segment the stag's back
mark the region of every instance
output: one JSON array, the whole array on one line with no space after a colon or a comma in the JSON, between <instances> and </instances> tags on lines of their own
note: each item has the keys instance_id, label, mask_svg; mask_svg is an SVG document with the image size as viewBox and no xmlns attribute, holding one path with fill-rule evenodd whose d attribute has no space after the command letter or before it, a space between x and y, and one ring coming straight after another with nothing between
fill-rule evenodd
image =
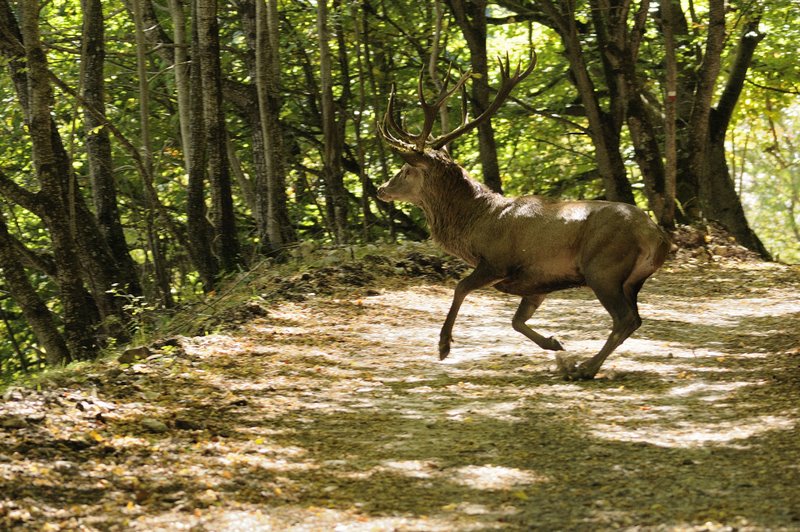
<instances>
[{"instance_id":1,"label":"stag's back","mask_svg":"<svg viewBox=\"0 0 800 532\"><path fill-rule=\"evenodd\" d=\"M586 284L586 275L601 275L603 269L612 269L616 261L631 261L631 269L639 272L636 276L646 278L662 264L670 247L665 234L644 212L632 205L602 201L557 201L535 196L527 196L513 199L494 197L490 207L482 209L482 216L471 221L472 227L466 232L468 253L457 253L474 266L481 258L509 279L496 287L502 290L517 294L541 293ZM453 249L444 242L445 249Z\"/></svg>"}]
</instances>

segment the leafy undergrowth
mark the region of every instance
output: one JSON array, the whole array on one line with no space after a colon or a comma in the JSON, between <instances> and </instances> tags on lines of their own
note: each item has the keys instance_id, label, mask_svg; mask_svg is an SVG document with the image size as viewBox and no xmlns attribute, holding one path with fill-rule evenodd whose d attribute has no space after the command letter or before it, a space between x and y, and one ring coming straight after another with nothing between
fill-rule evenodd
<instances>
[{"instance_id":1,"label":"leafy undergrowth","mask_svg":"<svg viewBox=\"0 0 800 532\"><path fill-rule=\"evenodd\" d=\"M555 359L510 329L516 300L491 291L471 293L461 310L451 357L440 363L436 354L437 334L463 266L421 247L389 260L377 252L283 275L255 272L189 315L182 327L194 330L128 353L129 364L113 359L41 381L36 387L6 389L0 408L0 529L43 530L589 530L619 528L638 530L800 530L800 270L792 267L715 257L683 256L668 263L644 286L639 307L646 323L607 362L596 381L566 383L555 373ZM553 294L529 323L546 334L556 334L570 353L585 359L599 349L608 330L609 318L587 289Z\"/></svg>"}]
</instances>

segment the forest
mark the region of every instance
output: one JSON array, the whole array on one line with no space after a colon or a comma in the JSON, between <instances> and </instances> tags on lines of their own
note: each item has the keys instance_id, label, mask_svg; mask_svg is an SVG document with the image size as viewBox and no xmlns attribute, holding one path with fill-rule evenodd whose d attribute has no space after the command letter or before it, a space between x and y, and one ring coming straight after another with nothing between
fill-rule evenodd
<instances>
[{"instance_id":1,"label":"forest","mask_svg":"<svg viewBox=\"0 0 800 532\"><path fill-rule=\"evenodd\" d=\"M800 171L800 66L794 48L800 40L800 2L784 0L0 0L0 119L0 529L7 530L551 530L754 531L800 529ZM469 185L493 198L537 195L536 206L562 200L604 200L637 206L582 201L568 205L611 205L615 213L634 213L618 229L594 226L593 234L655 234L647 280L633 278L636 323L622 332L600 286L555 285L548 298L511 298L494 290L458 291L479 269L448 253L427 208L391 200L387 183L396 175L419 176L423 165L400 168L413 160L454 160L482 184ZM574 363L602 355L601 363L584 375ZM611 270L628 256L605 244ZM449 188L440 207L456 200ZM454 225L467 228L471 212Z\"/></svg>"},{"instance_id":2,"label":"forest","mask_svg":"<svg viewBox=\"0 0 800 532\"><path fill-rule=\"evenodd\" d=\"M400 165L376 133L393 85L410 128L421 118L415 87L420 70L429 94L444 83L445 72L471 69L467 110L475 116L488 106L498 82L497 55L523 62L536 50L537 68L495 115L451 147L454 158L496 192L621 201L642 205L665 229L681 224L718 224L740 244L766 258L798 261L798 87L800 72L792 52L800 6L794 1L750 2L560 1L330 2L131 0L122 2L2 0L0 21L4 74L0 79L4 134L0 149L0 312L5 333L0 341L1 374L8 377L48 365L95 357L102 347L127 343L155 310L167 310L215 289L220 281L263 260L283 260L299 247L427 239L427 227L416 209L378 201L376 190ZM456 100L442 116L442 129L458 120Z\"/></svg>"}]
</instances>

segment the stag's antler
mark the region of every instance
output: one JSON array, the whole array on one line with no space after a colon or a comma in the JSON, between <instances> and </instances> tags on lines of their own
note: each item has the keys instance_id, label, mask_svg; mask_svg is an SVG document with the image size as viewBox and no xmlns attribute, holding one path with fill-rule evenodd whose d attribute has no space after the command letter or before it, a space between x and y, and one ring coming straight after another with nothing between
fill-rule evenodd
<instances>
[{"instance_id":1,"label":"stag's antler","mask_svg":"<svg viewBox=\"0 0 800 532\"><path fill-rule=\"evenodd\" d=\"M450 79L450 68L449 68L439 93L433 102L428 102L425 98L423 89L424 75L424 67L420 72L418 80L418 96L424 115L423 125L419 134L413 134L403 129L397 122L395 118L396 114L395 109L396 92L394 84L392 86L387 107L383 121L379 128L380 134L392 146L403 151L412 150L422 152L429 140L438 111L450 96L463 87L471 75L471 70L467 71L456 83L452 89L446 89Z\"/></svg>"},{"instance_id":2,"label":"stag's antler","mask_svg":"<svg viewBox=\"0 0 800 532\"><path fill-rule=\"evenodd\" d=\"M422 129L419 134L413 134L405 130L397 123L395 110L396 90L392 87L383 123L379 125L379 133L390 146L402 152L423 152L426 147L440 149L456 138L470 131L489 118L498 110L516 85L533 71L537 60L535 51L531 50L530 64L523 70L519 62L512 76L509 56L507 52L504 61L502 56L497 57L501 73L501 84L494 99L486 109L473 120L468 121L466 98L464 87L472 73L469 69L450 90L447 86L450 78L450 69L434 102L428 102L423 95L423 81L424 69L420 71L418 83L418 96L424 116ZM448 133L435 137L431 137L434 122L440 109L453 94L462 88L462 120L460 125Z\"/></svg>"}]
</instances>

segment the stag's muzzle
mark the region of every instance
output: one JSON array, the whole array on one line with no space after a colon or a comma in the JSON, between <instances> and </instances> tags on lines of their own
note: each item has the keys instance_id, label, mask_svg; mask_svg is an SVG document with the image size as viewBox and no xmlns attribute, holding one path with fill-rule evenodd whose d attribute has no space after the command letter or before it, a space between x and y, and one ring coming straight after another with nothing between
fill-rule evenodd
<instances>
[{"instance_id":1,"label":"stag's muzzle","mask_svg":"<svg viewBox=\"0 0 800 532\"><path fill-rule=\"evenodd\" d=\"M388 202L392 201L393 199L386 189L386 183L378 188L377 195L379 199L383 201Z\"/></svg>"}]
</instances>

